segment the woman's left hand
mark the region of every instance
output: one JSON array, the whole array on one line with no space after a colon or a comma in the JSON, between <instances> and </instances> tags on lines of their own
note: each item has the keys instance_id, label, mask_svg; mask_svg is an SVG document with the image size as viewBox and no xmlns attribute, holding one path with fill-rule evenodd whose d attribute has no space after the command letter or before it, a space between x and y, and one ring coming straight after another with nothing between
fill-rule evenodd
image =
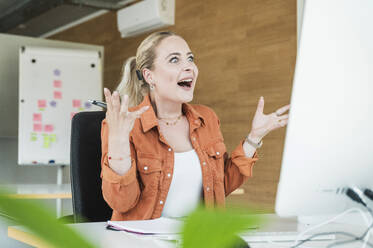
<instances>
[{"instance_id":1,"label":"woman's left hand","mask_svg":"<svg viewBox=\"0 0 373 248\"><path fill-rule=\"evenodd\" d=\"M287 125L288 121L288 114L283 114L290 109L290 105L284 106L278 109L274 112L267 115L263 114L264 108L264 99L262 96L259 100L257 108L252 124L252 129L249 135L252 138L259 141L266 135L270 132L274 130Z\"/></svg>"}]
</instances>

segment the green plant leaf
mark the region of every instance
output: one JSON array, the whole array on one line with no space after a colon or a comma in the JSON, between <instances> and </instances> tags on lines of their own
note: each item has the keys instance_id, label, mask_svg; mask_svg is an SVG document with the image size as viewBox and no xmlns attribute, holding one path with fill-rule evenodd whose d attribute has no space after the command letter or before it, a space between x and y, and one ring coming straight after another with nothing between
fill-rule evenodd
<instances>
[{"instance_id":1,"label":"green plant leaf","mask_svg":"<svg viewBox=\"0 0 373 248\"><path fill-rule=\"evenodd\" d=\"M35 201L22 199L17 199L10 197L8 193L0 189L0 212L14 218L13 225L14 221L19 225L23 226L30 230L35 235L53 247L58 248L65 248L78 247L92 248L96 247L83 238L71 228L58 221L55 217L47 208L43 207Z\"/></svg>"},{"instance_id":2,"label":"green plant leaf","mask_svg":"<svg viewBox=\"0 0 373 248\"><path fill-rule=\"evenodd\" d=\"M221 210L217 209L213 210L208 210L201 207L189 215L183 228L182 236L183 248L224 248L233 247L234 244L238 242L238 233L249 230L247 228L258 225L260 221L259 217L254 215L249 215L249 211L236 209L234 210Z\"/></svg>"}]
</instances>

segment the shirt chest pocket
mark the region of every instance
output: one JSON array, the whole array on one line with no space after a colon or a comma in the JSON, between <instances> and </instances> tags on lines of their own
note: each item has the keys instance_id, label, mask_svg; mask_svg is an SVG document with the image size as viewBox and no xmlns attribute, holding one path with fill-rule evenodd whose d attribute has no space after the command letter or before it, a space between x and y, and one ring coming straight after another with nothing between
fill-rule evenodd
<instances>
[{"instance_id":1,"label":"shirt chest pocket","mask_svg":"<svg viewBox=\"0 0 373 248\"><path fill-rule=\"evenodd\" d=\"M208 156L209 163L212 169L215 178L219 181L223 180L224 178L224 156L226 152L226 147L225 145L221 140L210 145L206 148L206 152Z\"/></svg>"},{"instance_id":2,"label":"shirt chest pocket","mask_svg":"<svg viewBox=\"0 0 373 248\"><path fill-rule=\"evenodd\" d=\"M141 184L143 192L151 192L156 193L159 187L160 181L161 181L162 171L162 161L160 158L152 157L144 155L138 155L137 167L138 169L139 175L141 179Z\"/></svg>"}]
</instances>

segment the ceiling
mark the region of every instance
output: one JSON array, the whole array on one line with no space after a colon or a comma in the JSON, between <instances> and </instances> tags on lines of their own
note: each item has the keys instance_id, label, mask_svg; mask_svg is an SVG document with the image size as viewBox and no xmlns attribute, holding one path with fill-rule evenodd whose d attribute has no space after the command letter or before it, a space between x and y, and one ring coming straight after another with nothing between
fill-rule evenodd
<instances>
[{"instance_id":1,"label":"ceiling","mask_svg":"<svg viewBox=\"0 0 373 248\"><path fill-rule=\"evenodd\" d=\"M91 19L110 10L117 10L138 1L134 0L0 0L0 33L4 33L36 37L46 37L63 29L74 25L85 20Z\"/></svg>"}]
</instances>

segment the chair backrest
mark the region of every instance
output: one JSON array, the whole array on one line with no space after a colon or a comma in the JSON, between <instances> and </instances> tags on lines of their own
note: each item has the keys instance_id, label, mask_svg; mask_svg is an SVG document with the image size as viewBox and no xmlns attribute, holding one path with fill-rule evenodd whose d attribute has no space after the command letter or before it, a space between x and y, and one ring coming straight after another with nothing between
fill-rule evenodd
<instances>
[{"instance_id":1,"label":"chair backrest","mask_svg":"<svg viewBox=\"0 0 373 248\"><path fill-rule=\"evenodd\" d=\"M93 112L82 112L75 114L72 120L71 137L71 164L70 171L72 194L73 209L75 222L87 222L106 221L111 218L112 211L103 198L101 187L102 183L100 176L101 168L101 123L105 116L105 111L97 111Z\"/></svg>"}]
</instances>

